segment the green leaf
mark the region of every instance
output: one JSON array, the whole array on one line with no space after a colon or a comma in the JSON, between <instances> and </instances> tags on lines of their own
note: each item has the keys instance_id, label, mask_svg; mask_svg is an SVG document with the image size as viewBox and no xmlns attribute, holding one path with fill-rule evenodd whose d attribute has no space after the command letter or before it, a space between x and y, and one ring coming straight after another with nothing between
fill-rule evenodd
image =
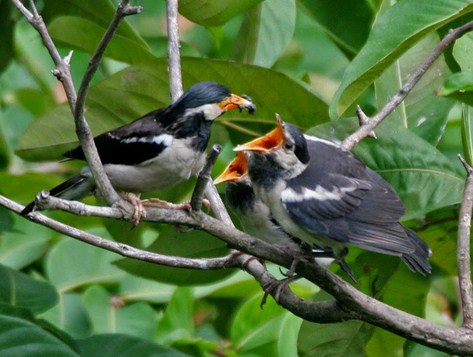
<instances>
[{"instance_id":1,"label":"green leaf","mask_svg":"<svg viewBox=\"0 0 473 357\"><path fill-rule=\"evenodd\" d=\"M170 256L176 256L193 258L216 257L223 256L228 253L228 249L224 243L204 232L198 231L194 231L184 234L179 233L173 225L163 225L160 229L160 235L153 244L146 248L146 250ZM234 269L218 270L200 270L176 268L158 265L131 259L121 259L113 263L118 267L134 275L165 283L180 285L198 285L217 281L225 278L234 273Z\"/></svg>"},{"instance_id":2,"label":"green leaf","mask_svg":"<svg viewBox=\"0 0 473 357\"><path fill-rule=\"evenodd\" d=\"M445 82L443 86L439 92L439 95L446 96L453 98L465 103L471 107L473 104L473 69L456 73L455 73L448 77Z\"/></svg>"},{"instance_id":3,"label":"green leaf","mask_svg":"<svg viewBox=\"0 0 473 357\"><path fill-rule=\"evenodd\" d=\"M471 59L473 55L473 34L470 32L465 34L460 38L455 41L453 48L453 55L456 61L460 67L462 71L468 71L473 69L473 65Z\"/></svg>"},{"instance_id":4,"label":"green leaf","mask_svg":"<svg viewBox=\"0 0 473 357\"><path fill-rule=\"evenodd\" d=\"M176 350L152 343L142 339L126 335L118 334L105 334L90 337L76 342L82 356L93 357L127 357L131 356L150 357L186 357L188 355Z\"/></svg>"},{"instance_id":5,"label":"green leaf","mask_svg":"<svg viewBox=\"0 0 473 357\"><path fill-rule=\"evenodd\" d=\"M87 19L102 28L102 32L105 33L116 11L116 4L109 0L73 0L67 1L67 3L60 0L49 0L44 3L44 8L41 13L42 16L49 25L55 18L63 16L72 16ZM132 28L126 19L120 23L120 25L116 32L116 36L127 38L131 41L147 48L147 44Z\"/></svg>"},{"instance_id":6,"label":"green leaf","mask_svg":"<svg viewBox=\"0 0 473 357\"><path fill-rule=\"evenodd\" d=\"M177 286L173 285L160 283L146 279L127 274L123 279L121 279L118 292L120 297L127 301L146 301L155 304L160 304L169 302Z\"/></svg>"},{"instance_id":7,"label":"green leaf","mask_svg":"<svg viewBox=\"0 0 473 357\"><path fill-rule=\"evenodd\" d=\"M454 104L453 100L440 97L436 94L434 89L440 87L443 80L449 71L444 59L440 58L435 62L396 110L389 115L388 120L397 122L401 126L409 129L430 143L436 145L444 133L449 111ZM374 83L377 103L378 108L382 108L402 86L402 81L420 65L423 60L437 44L439 40L437 34L429 34L410 49L399 59L394 62Z\"/></svg>"},{"instance_id":8,"label":"green leaf","mask_svg":"<svg viewBox=\"0 0 473 357\"><path fill-rule=\"evenodd\" d=\"M245 11L261 2L263 0L241 0L237 1L227 0L181 0L179 3L179 10L180 14L186 17L190 20L198 24L206 26L218 26L222 25L232 18L240 13Z\"/></svg>"},{"instance_id":9,"label":"green leaf","mask_svg":"<svg viewBox=\"0 0 473 357\"><path fill-rule=\"evenodd\" d=\"M45 311L54 306L58 300L58 295L55 289L48 283L34 279L25 274L3 266L0 266L0 301L10 305L28 309L34 313L37 313Z\"/></svg>"},{"instance_id":10,"label":"green leaf","mask_svg":"<svg viewBox=\"0 0 473 357\"><path fill-rule=\"evenodd\" d=\"M327 105L303 85L278 72L255 66L222 61L193 58L183 58L182 63L185 88L199 81L212 80L228 86L232 92L249 95L258 107L254 116L234 111L229 112L217 120L217 123L238 123L248 128L255 128L261 135L275 125L274 113L276 109L283 118L305 128L328 120ZM154 109L165 106L169 103L167 60L158 59L146 64L132 66L114 75L91 88L87 104L87 119L94 133L98 134L124 124ZM77 142L72 116L66 105L61 105L30 125L19 140L17 154L26 160L54 160L59 158L60 154ZM267 123L265 127L260 122ZM39 131L42 135L38 136Z\"/></svg>"},{"instance_id":11,"label":"green leaf","mask_svg":"<svg viewBox=\"0 0 473 357\"><path fill-rule=\"evenodd\" d=\"M61 293L72 290L82 285L101 282L116 282L123 276L122 272L110 263L118 256L113 253L67 237L55 245L51 250L46 260L46 273L49 279ZM103 237L105 232L102 228L98 233Z\"/></svg>"},{"instance_id":12,"label":"green leaf","mask_svg":"<svg viewBox=\"0 0 473 357\"><path fill-rule=\"evenodd\" d=\"M376 0L376 4L371 4L367 1L359 1L345 0L337 1L335 12L334 3L330 0L299 0L308 13L315 19L334 40L337 45L351 57L358 52L365 42L370 32L372 23L377 9L372 6L378 7L381 2Z\"/></svg>"},{"instance_id":13,"label":"green leaf","mask_svg":"<svg viewBox=\"0 0 473 357\"><path fill-rule=\"evenodd\" d=\"M2 232L0 236L0 263L9 267L16 269L20 269L30 264L43 255L53 234L50 229L30 222L15 214L13 218L15 230L7 232ZM1 177L0 182L2 182Z\"/></svg>"},{"instance_id":14,"label":"green leaf","mask_svg":"<svg viewBox=\"0 0 473 357\"><path fill-rule=\"evenodd\" d=\"M469 106L463 106L462 119L462 138L463 148L465 155L465 159L468 164L472 165L473 161L473 109Z\"/></svg>"},{"instance_id":15,"label":"green leaf","mask_svg":"<svg viewBox=\"0 0 473 357\"><path fill-rule=\"evenodd\" d=\"M333 324L317 324L304 321L301 327L298 340L299 357L326 356L364 356L365 352L364 343L370 336L373 327L365 323L358 321L349 321Z\"/></svg>"},{"instance_id":16,"label":"green leaf","mask_svg":"<svg viewBox=\"0 0 473 357\"><path fill-rule=\"evenodd\" d=\"M296 16L296 9L295 2L290 0L266 0L246 13L245 18L242 24L233 49L233 58L240 62L258 65L265 67L271 67L281 55L291 40L294 33Z\"/></svg>"},{"instance_id":17,"label":"green leaf","mask_svg":"<svg viewBox=\"0 0 473 357\"><path fill-rule=\"evenodd\" d=\"M59 303L51 309L40 315L38 317L50 323L59 329L67 333L74 338L83 338L90 335L91 331L90 321L82 302L82 295L75 293L66 293L60 295Z\"/></svg>"},{"instance_id":18,"label":"green leaf","mask_svg":"<svg viewBox=\"0 0 473 357\"><path fill-rule=\"evenodd\" d=\"M123 306L120 305L126 302L119 296L112 296L101 286L95 285L88 288L84 293L82 297L92 326L92 334L117 333L121 333L137 337L141 337L149 340L152 339L157 321L157 316L155 311L147 304L142 302Z\"/></svg>"},{"instance_id":19,"label":"green leaf","mask_svg":"<svg viewBox=\"0 0 473 357\"><path fill-rule=\"evenodd\" d=\"M2 15L2 20L0 23L0 32L2 35L2 39L0 42L0 53L2 54L0 57L0 72L2 72L8 65L14 56L14 46L13 42L14 24L13 18L11 15L12 9L12 5L10 1L6 0L0 0L0 12Z\"/></svg>"},{"instance_id":20,"label":"green leaf","mask_svg":"<svg viewBox=\"0 0 473 357\"><path fill-rule=\"evenodd\" d=\"M190 288L180 287L175 291L171 300L166 307L164 314L157 327L155 337L162 345L170 345L177 341L194 337L195 332L195 328L193 320L193 307L194 303L192 291Z\"/></svg>"},{"instance_id":21,"label":"green leaf","mask_svg":"<svg viewBox=\"0 0 473 357\"><path fill-rule=\"evenodd\" d=\"M473 4L468 0L427 0L409 1L405 0L398 2L384 13L375 24L366 43L345 71L345 76L331 104L330 113L333 118L343 115L346 111L377 78L382 74L384 70L420 39L428 33L434 31L449 22L473 10Z\"/></svg>"},{"instance_id":22,"label":"green leaf","mask_svg":"<svg viewBox=\"0 0 473 357\"><path fill-rule=\"evenodd\" d=\"M455 165L433 146L410 131L388 121L384 122L376 131L379 140L367 139L363 140L354 150L366 165L376 171L391 184L399 195L407 210L404 220L416 217L421 217L427 213L441 208L457 204L461 201L463 190L464 178L460 167ZM353 131L357 128L357 120L344 118L312 129L309 133L336 141L346 137L347 133Z\"/></svg>"},{"instance_id":23,"label":"green leaf","mask_svg":"<svg viewBox=\"0 0 473 357\"><path fill-rule=\"evenodd\" d=\"M12 357L29 356L41 356L70 357L78 357L80 356L66 344L50 333L32 322L15 316L10 316L0 315L0 355Z\"/></svg>"},{"instance_id":24,"label":"green leaf","mask_svg":"<svg viewBox=\"0 0 473 357\"><path fill-rule=\"evenodd\" d=\"M299 322L300 318L295 317L278 305L271 297L267 299L266 303L261 309L261 303L264 293L260 292L253 296L239 308L232 323L230 338L240 353L255 353L260 352L264 355L271 356L297 356L297 348L293 343L286 340L287 336L296 336L300 326ZM284 338L280 337L284 334Z\"/></svg>"},{"instance_id":25,"label":"green leaf","mask_svg":"<svg viewBox=\"0 0 473 357\"><path fill-rule=\"evenodd\" d=\"M104 34L105 29L89 19L70 16L62 16L54 19L49 26L49 32L53 39L60 45L66 48L72 48L82 50L89 53L93 53ZM150 51L149 47L142 42L119 33L117 33L110 42L105 52L105 56L112 58L116 60L132 64L141 63L153 59L154 55Z\"/></svg>"}]
</instances>

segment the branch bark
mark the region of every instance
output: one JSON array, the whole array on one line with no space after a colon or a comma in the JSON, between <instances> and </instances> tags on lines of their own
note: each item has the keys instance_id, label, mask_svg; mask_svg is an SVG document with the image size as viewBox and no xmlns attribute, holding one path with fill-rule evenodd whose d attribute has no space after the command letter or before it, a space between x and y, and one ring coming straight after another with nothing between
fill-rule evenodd
<instances>
[{"instance_id":1,"label":"branch bark","mask_svg":"<svg viewBox=\"0 0 473 357\"><path fill-rule=\"evenodd\" d=\"M183 91L181 68L180 55L179 29L178 22L178 0L167 0L167 22L168 44L168 60L169 80L172 102L174 102L182 95Z\"/></svg>"},{"instance_id":2,"label":"branch bark","mask_svg":"<svg viewBox=\"0 0 473 357\"><path fill-rule=\"evenodd\" d=\"M463 200L461 206L459 218L457 253L457 262L458 266L459 282L463 320L462 326L471 330L473 330L473 303L471 273L470 244L470 237L473 202L473 169L459 154L459 158L467 171L467 177L465 187Z\"/></svg>"}]
</instances>

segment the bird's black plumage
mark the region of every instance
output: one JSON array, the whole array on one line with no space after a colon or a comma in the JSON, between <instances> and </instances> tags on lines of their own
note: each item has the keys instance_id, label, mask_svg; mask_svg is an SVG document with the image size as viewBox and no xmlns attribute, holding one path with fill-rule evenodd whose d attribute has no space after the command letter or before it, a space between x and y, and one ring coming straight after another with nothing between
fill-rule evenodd
<instances>
[{"instance_id":1,"label":"bird's black plumage","mask_svg":"<svg viewBox=\"0 0 473 357\"><path fill-rule=\"evenodd\" d=\"M375 172L367 167L355 155L328 141L309 136L303 136L296 127L288 123L282 123L283 143L261 150L250 145L242 145L240 149L256 150L248 165L249 176L259 198L270 207L274 217L287 232L307 242L323 247L333 247L335 251L349 243L365 249L381 253L400 256L409 268L424 274L430 272L428 260L430 249L414 232L402 226L400 220L405 211L403 204L391 186ZM273 140L265 140L262 144L276 142Z\"/></svg>"},{"instance_id":2,"label":"bird's black plumage","mask_svg":"<svg viewBox=\"0 0 473 357\"><path fill-rule=\"evenodd\" d=\"M211 123L226 111L234 109L247 109L251 114L256 108L249 97L232 94L225 86L212 82L201 82L191 87L174 103L166 107L151 112L130 123L97 136L94 141L108 177L116 190L137 193L147 192L173 185L197 173L203 165L204 153L209 141ZM79 175L50 190L53 195L69 199L79 199L96 191L95 183L87 165ZM65 152L64 156L71 159L86 160L81 147ZM34 209L34 201L23 210L22 214L27 214Z\"/></svg>"}]
</instances>

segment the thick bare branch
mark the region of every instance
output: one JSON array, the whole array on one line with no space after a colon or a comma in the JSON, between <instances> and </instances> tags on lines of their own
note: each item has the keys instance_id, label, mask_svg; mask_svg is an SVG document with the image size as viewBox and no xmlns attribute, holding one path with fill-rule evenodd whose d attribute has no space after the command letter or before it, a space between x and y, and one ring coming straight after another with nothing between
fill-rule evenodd
<instances>
[{"instance_id":1,"label":"thick bare branch","mask_svg":"<svg viewBox=\"0 0 473 357\"><path fill-rule=\"evenodd\" d=\"M180 55L180 42L179 37L178 14L178 0L167 0L167 22L168 44L168 60L169 80L172 102L174 102L183 94L183 90Z\"/></svg>"},{"instance_id":2,"label":"thick bare branch","mask_svg":"<svg viewBox=\"0 0 473 357\"><path fill-rule=\"evenodd\" d=\"M342 142L342 146L348 150L350 150L371 133L405 98L430 67L449 45L469 31L473 30L473 21L468 23L455 29L450 30L446 36L441 41L417 69L416 71L412 73L397 94L393 96L391 100L373 117L369 118L359 108L358 117L363 117L366 124L362 125L356 132L349 136Z\"/></svg>"},{"instance_id":3,"label":"thick bare branch","mask_svg":"<svg viewBox=\"0 0 473 357\"><path fill-rule=\"evenodd\" d=\"M471 276L470 239L471 224L473 204L473 169L459 154L459 158L463 164L467 172L467 176L462 204L460 209L458 233L457 258L459 281L463 320L463 327L473 330L473 297Z\"/></svg>"}]
</instances>

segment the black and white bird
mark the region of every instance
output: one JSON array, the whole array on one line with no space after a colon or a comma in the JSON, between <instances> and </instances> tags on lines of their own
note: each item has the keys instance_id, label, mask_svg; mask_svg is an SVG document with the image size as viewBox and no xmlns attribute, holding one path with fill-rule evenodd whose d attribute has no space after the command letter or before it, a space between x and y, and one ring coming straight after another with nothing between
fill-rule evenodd
<instances>
[{"instance_id":1,"label":"black and white bird","mask_svg":"<svg viewBox=\"0 0 473 357\"><path fill-rule=\"evenodd\" d=\"M431 252L427 244L417 236L415 232L403 226L399 221L406 210L398 196L390 185L352 153L329 141L302 134L300 130L293 125L284 122L278 117L277 128L264 136L235 148L236 151L249 151L253 152L248 163L248 173L256 195L270 210L272 216L286 232L310 244L314 244L319 247L332 249L336 257L343 256L346 246L350 244L371 251L400 257L410 270L426 275L432 271L428 260Z\"/></svg>"},{"instance_id":2,"label":"black and white bird","mask_svg":"<svg viewBox=\"0 0 473 357\"><path fill-rule=\"evenodd\" d=\"M297 249L303 244L306 252L305 256L315 258L318 264L326 267L336 260L339 265L356 283L356 278L342 258L334 259L332 249L323 249L301 242L301 240L292 236L285 231L272 216L270 208L261 201L256 195L253 189L251 181L248 174L248 160L252 153L240 151L225 169L214 181L215 184L223 183L227 184L225 192L227 202L230 208L235 214L240 222L243 230L247 233L268 243L276 245L284 250L289 250L293 247ZM292 274L293 266L288 275Z\"/></svg>"},{"instance_id":3,"label":"black and white bird","mask_svg":"<svg viewBox=\"0 0 473 357\"><path fill-rule=\"evenodd\" d=\"M233 94L225 86L212 82L200 82L191 87L174 103L166 107L153 111L130 123L97 136L94 139L101 161L113 187L119 192L134 193L143 193L170 186L188 179L200 171L205 161L205 150L209 142L211 125L213 121L227 111L234 109L246 109L252 114L256 108L249 97ZM71 200L77 200L92 194L100 194L97 189L89 167L85 166L80 173L51 190L50 195ZM81 146L62 154L69 159L86 160ZM21 211L24 216L34 210L36 204L32 202Z\"/></svg>"}]
</instances>

